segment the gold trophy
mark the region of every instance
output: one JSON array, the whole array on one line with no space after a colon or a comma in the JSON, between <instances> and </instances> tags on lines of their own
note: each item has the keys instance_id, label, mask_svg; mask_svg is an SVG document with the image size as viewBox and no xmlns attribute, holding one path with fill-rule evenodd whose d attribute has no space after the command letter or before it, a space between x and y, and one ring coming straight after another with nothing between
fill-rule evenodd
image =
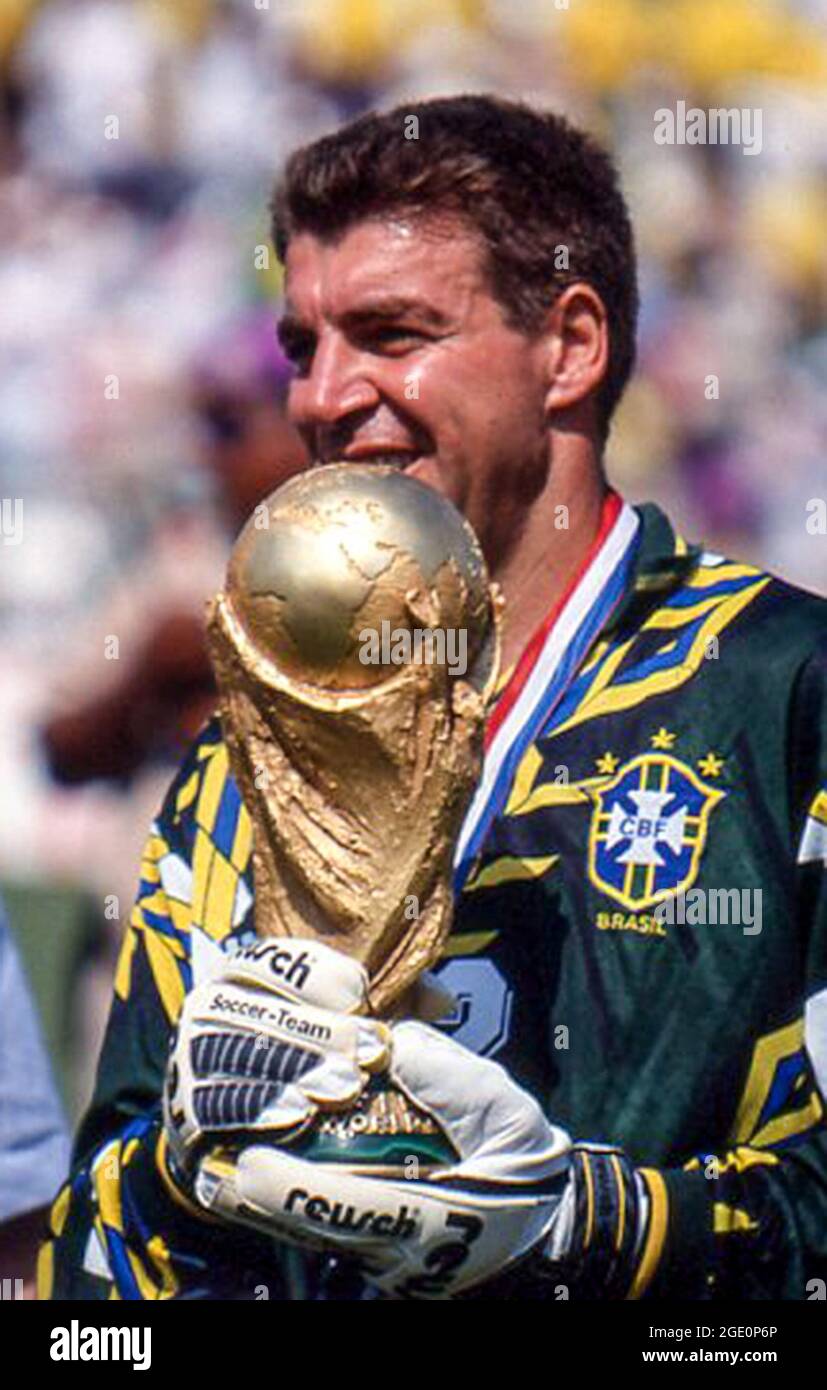
<instances>
[{"instance_id":1,"label":"gold trophy","mask_svg":"<svg viewBox=\"0 0 827 1390\"><path fill-rule=\"evenodd\" d=\"M208 646L220 693L220 716L234 774L252 821L256 933L318 939L359 959L369 973L371 1010L386 1019L421 1011L420 975L438 961L451 925L453 849L481 770L484 714L498 675L500 597L491 585L475 533L453 506L428 487L385 465L332 464L295 476L258 506L232 549L224 591L213 600L208 615ZM397 1172L413 1154L426 1169L451 1160L454 1151L437 1126L386 1081L372 1079L363 1098L351 1111L320 1116L299 1152L375 1172Z\"/></svg>"}]
</instances>

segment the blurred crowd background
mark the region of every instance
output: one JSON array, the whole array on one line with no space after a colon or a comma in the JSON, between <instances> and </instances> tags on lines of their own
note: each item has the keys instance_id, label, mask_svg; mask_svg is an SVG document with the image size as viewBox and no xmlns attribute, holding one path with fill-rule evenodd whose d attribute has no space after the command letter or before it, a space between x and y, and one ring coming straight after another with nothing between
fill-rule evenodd
<instances>
[{"instance_id":1,"label":"blurred crowd background","mask_svg":"<svg viewBox=\"0 0 827 1390\"><path fill-rule=\"evenodd\" d=\"M86 1101L109 992L113 957L135 885L141 843L178 759L214 698L200 638L204 600L218 587L231 538L256 501L305 460L282 415L288 371L273 338L281 275L267 244L267 203L275 172L291 149L374 105L457 91L492 90L561 108L608 142L618 158L638 231L643 304L639 370L610 441L610 475L631 500L651 497L665 505L687 534L827 594L827 538L806 532L806 502L827 495L827 251L827 0L350 0L0 0L0 498L22 499L22 543L0 543L0 886L27 962L70 1112ZM680 100L696 106L760 107L764 148L751 157L737 147L656 146L653 113Z\"/></svg>"}]
</instances>

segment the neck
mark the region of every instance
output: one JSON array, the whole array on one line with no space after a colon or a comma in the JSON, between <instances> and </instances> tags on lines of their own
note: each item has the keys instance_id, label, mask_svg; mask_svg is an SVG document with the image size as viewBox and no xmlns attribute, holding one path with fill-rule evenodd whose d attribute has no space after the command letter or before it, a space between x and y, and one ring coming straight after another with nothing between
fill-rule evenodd
<instances>
[{"instance_id":1,"label":"neck","mask_svg":"<svg viewBox=\"0 0 827 1390\"><path fill-rule=\"evenodd\" d=\"M547 486L535 500L525 520L516 543L492 574L505 598L502 650L502 670L510 670L537 628L561 596L582 564L597 534L608 488L599 468L557 469L551 468Z\"/></svg>"}]
</instances>

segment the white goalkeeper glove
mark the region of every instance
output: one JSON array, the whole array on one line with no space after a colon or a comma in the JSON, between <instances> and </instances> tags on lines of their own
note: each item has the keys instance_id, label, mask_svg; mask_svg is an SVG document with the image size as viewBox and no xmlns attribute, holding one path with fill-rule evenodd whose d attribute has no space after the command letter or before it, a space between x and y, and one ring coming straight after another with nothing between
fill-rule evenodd
<instances>
[{"instance_id":1,"label":"white goalkeeper glove","mask_svg":"<svg viewBox=\"0 0 827 1390\"><path fill-rule=\"evenodd\" d=\"M259 942L222 961L211 979L186 995L171 1051L162 1101L170 1170L178 1183L191 1193L200 1158L217 1144L234 1146L260 1139L293 1138L311 1123L319 1109L346 1107L355 1102L367 1084L369 1073L388 1062L390 1033L388 1026L357 1014L366 1007L368 978L361 964L319 942L282 938Z\"/></svg>"},{"instance_id":2,"label":"white goalkeeper glove","mask_svg":"<svg viewBox=\"0 0 827 1390\"><path fill-rule=\"evenodd\" d=\"M289 1242L335 1252L358 1260L369 1281L391 1297L445 1298L484 1282L548 1239L568 1183L570 1140L565 1132L549 1123L532 1097L513 1082L499 1065L480 1058L422 1023L407 1022L394 1026L391 1078L413 1102L437 1120L458 1152L458 1162L422 1181L361 1176L337 1164L308 1161L282 1150L253 1143L234 1159L208 1155L201 1164L195 1187L200 1203L218 1214L243 1221Z\"/></svg>"}]
</instances>

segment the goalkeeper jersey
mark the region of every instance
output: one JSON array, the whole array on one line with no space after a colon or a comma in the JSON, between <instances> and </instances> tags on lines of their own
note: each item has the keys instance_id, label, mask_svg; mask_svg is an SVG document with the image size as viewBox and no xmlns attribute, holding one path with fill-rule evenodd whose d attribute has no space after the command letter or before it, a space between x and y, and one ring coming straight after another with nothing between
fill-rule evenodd
<instances>
[{"instance_id":1,"label":"goalkeeper jersey","mask_svg":"<svg viewBox=\"0 0 827 1390\"><path fill-rule=\"evenodd\" d=\"M647 1174L651 1218L632 1289L635 1297L807 1299L827 1276L827 883L827 604L753 568L687 546L656 507L631 508L631 538L611 575L617 592L588 610L574 635L546 625L559 649L550 686L522 661L491 718L512 734L495 770L496 739L489 740L483 788L466 823L454 925L438 972L457 1004L440 1026L470 1049L501 1062L577 1140L618 1143ZM176 1200L166 1176L160 1098L170 1037L184 999L214 955L253 937L252 826L233 779L217 719L206 726L174 779L145 849L136 904L123 942L93 1100L77 1136L70 1179L55 1198L39 1265L41 1298L318 1297L318 1258L291 1255L263 1236L218 1225ZM594 563L579 582L581 596L590 585Z\"/></svg>"}]
</instances>

